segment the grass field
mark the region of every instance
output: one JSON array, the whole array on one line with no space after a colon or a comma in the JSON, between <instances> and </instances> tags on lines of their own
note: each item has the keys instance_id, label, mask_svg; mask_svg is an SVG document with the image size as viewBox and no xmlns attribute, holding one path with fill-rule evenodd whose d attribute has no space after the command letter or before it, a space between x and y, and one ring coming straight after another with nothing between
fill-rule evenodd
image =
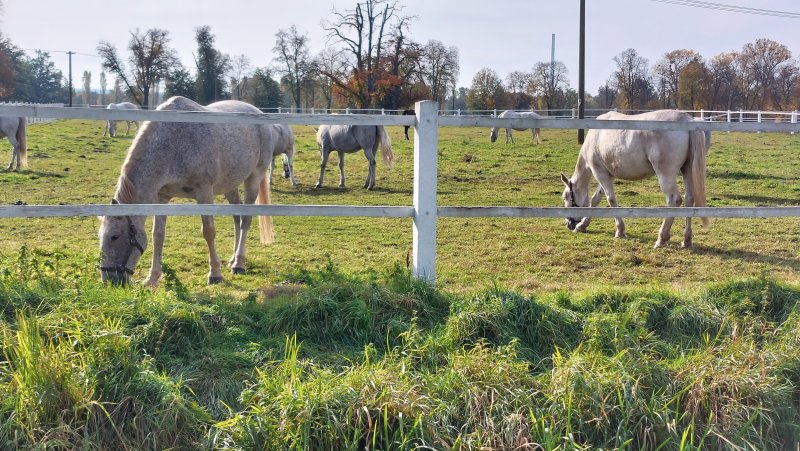
<instances>
[{"instance_id":1,"label":"grass field","mask_svg":"<svg viewBox=\"0 0 800 451\"><path fill-rule=\"evenodd\" d=\"M782 450L800 447L800 263L798 219L714 220L709 230L695 227L694 250L680 249L681 224L675 223L671 246L653 250L659 220L627 220L629 239L615 240L612 219L595 220L588 234L569 233L560 219L444 219L439 222L438 285L434 288L411 278L406 267L411 245L410 219L277 218L277 244L263 247L251 233L248 275L227 276L225 284L206 287L207 257L197 217L168 220L164 278L159 289L102 286L98 278L97 218L2 219L0 230L0 449L412 450L530 449L535 450L629 449L691 450L710 449ZM525 134L517 133L517 145L489 144L487 129L451 128L440 130L439 204L560 206L559 172L571 173L577 152L574 132L545 130L542 146L528 146ZM5 204L109 203L130 138L101 139L102 122L73 120L29 127L30 171L0 174L0 198ZM800 137L788 135L719 133L709 155L709 205L798 205ZM390 172L379 163L376 191L361 190L367 167L360 155L347 156L348 188L336 188L338 167L332 167L324 189L314 190L319 161L310 127L296 127L299 153L295 168L301 187L276 177L273 201L282 204L411 205L411 144L401 140L401 128L390 129L399 161ZM621 205L654 206L664 203L656 183L651 181L618 184ZM218 247L228 251L233 236L230 218L218 218ZM149 261L141 261L135 279L144 279Z\"/></svg>"},{"instance_id":2,"label":"grass field","mask_svg":"<svg viewBox=\"0 0 800 451\"><path fill-rule=\"evenodd\" d=\"M659 219L628 219L628 240L613 239L613 219L595 219L587 234L571 234L558 219L482 219L445 218L439 220L437 268L439 287L452 292L470 292L494 283L525 292L590 289L599 286L659 286L693 288L709 282L766 274L791 282L800 281L799 220L791 218L734 220L717 218L707 230L695 224L694 250L679 249L683 220L675 221L671 246L653 250ZM559 172L571 174L578 150L574 130L545 130L543 145L530 147L528 134L517 132L517 144L489 143L487 128L441 128L438 204L461 206L478 205L561 206ZM278 242L274 246L261 247L254 232L250 238L249 275L227 279L231 286L254 289L280 282L287 271L324 265L330 258L341 270L358 274L407 264L411 246L411 220L403 219L304 217L279 217L275 219ZM101 139L102 122L71 120L29 126L31 171L20 173L0 173L0 196L6 204L19 200L32 204L109 203L130 138ZM710 206L793 205L800 203L800 136L779 134L716 133L708 159L708 197ZM389 128L398 161L391 171L379 164L377 189L369 193L361 188L367 171L363 153L346 156L347 189L337 188L338 168L330 163L324 189L312 189L317 178L319 159L311 126L296 126L298 156L295 164L300 186L294 189L278 175L275 180L273 202L280 204L412 205L412 141L403 141L400 127ZM21 219L0 221L0 254L14 256L21 246L64 253L72 266L91 267L97 263L96 217L67 219ZM199 218L171 218L168 222L165 261L189 287L203 287L207 270L205 245L199 232ZM618 183L618 200L622 206L663 206L664 199L654 180ZM218 217L218 245L224 253L232 249L232 226L229 217ZM149 251L140 263L135 279L144 279L149 265Z\"/></svg>"}]
</instances>

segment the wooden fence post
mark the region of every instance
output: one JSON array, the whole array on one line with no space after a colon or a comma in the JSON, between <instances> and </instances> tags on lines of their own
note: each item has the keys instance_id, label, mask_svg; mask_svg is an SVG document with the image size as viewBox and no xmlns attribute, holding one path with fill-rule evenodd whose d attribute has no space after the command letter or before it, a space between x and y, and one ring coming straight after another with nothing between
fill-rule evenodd
<instances>
[{"instance_id":1,"label":"wooden fence post","mask_svg":"<svg viewBox=\"0 0 800 451\"><path fill-rule=\"evenodd\" d=\"M434 284L436 277L437 199L438 130L438 103L431 101L422 101L415 104L416 123L414 138L413 215L412 268L412 275Z\"/></svg>"}]
</instances>

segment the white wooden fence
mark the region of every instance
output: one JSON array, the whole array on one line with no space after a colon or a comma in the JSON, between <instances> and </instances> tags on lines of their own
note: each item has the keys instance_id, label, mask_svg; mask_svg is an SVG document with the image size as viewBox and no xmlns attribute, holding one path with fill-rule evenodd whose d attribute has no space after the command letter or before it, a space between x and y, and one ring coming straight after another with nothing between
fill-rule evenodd
<instances>
[{"instance_id":1,"label":"white wooden fence","mask_svg":"<svg viewBox=\"0 0 800 451\"><path fill-rule=\"evenodd\" d=\"M62 107L65 105L62 103L38 104L27 102L0 102L0 105L7 106L30 106L34 105L41 106ZM43 117L26 117L28 123L46 123L54 121L57 118Z\"/></svg>"},{"instance_id":2,"label":"white wooden fence","mask_svg":"<svg viewBox=\"0 0 800 451\"><path fill-rule=\"evenodd\" d=\"M531 218L536 217L559 218L576 215L575 210L562 207L527 207L505 206L481 207L437 205L438 130L440 126L481 127L507 126L572 129L586 128L661 130L758 131L792 133L800 131L798 122L721 122L599 121L592 119L523 118L505 119L482 116L439 116L436 102L425 101L415 104L416 116L386 115L380 114L368 115L272 114L93 109L89 108L69 108L34 105L14 106L0 105L0 116L23 116L35 118L78 118L104 120L151 120L171 122L235 123L279 123L308 125L331 124L368 124L391 126L415 126L414 155L413 206L259 205L109 205L19 205L0 206L0 218L19 217L52 217L108 215L155 215L178 216L211 215L336 216L412 218L412 271L414 276L434 282L436 275L436 241L438 217L496 217ZM586 217L724 217L751 218L800 216L800 207L733 207L583 208L579 215Z\"/></svg>"}]
</instances>

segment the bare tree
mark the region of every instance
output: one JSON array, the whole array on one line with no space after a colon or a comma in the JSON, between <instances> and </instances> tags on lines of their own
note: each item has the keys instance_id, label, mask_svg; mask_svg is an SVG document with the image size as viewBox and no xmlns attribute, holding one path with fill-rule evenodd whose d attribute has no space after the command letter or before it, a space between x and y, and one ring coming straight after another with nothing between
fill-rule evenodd
<instances>
[{"instance_id":1,"label":"bare tree","mask_svg":"<svg viewBox=\"0 0 800 451\"><path fill-rule=\"evenodd\" d=\"M128 45L130 53L128 59L129 69L120 57L115 46L107 41L101 41L97 49L102 61L103 68L114 74L125 86L128 96L140 105L144 106L149 105L151 89L161 80L167 78L171 67L179 62L175 53L169 46L169 31L153 28L142 33L137 29L131 32L131 38Z\"/></svg>"},{"instance_id":2,"label":"bare tree","mask_svg":"<svg viewBox=\"0 0 800 451\"><path fill-rule=\"evenodd\" d=\"M437 40L429 40L422 48L420 59L420 73L422 81L430 88L431 94L431 98L443 105L447 96L455 87L460 69L459 60L459 53L457 47L447 47L441 42Z\"/></svg>"},{"instance_id":3,"label":"bare tree","mask_svg":"<svg viewBox=\"0 0 800 451\"><path fill-rule=\"evenodd\" d=\"M738 54L734 52L728 52L717 55L710 61L711 93L715 107L719 107L728 110L732 109L741 102L741 94L738 88L737 81L737 64Z\"/></svg>"},{"instance_id":4,"label":"bare tree","mask_svg":"<svg viewBox=\"0 0 800 451\"><path fill-rule=\"evenodd\" d=\"M329 48L319 53L315 59L315 66L317 69L316 83L325 101L325 108L329 110L333 107L334 101L334 90L335 84L332 80L339 79L345 79L348 66L343 52L332 48Z\"/></svg>"},{"instance_id":5,"label":"bare tree","mask_svg":"<svg viewBox=\"0 0 800 451\"><path fill-rule=\"evenodd\" d=\"M335 19L331 22L324 22L323 27L328 33L328 38L342 45L349 57L351 69L346 79L339 74L323 72L358 108L368 108L372 106L377 97L379 84L382 78L380 71L385 44L391 30L395 30L392 26L393 21L403 21L408 18L400 16L401 7L397 1L379 0L367 0L357 3L354 9L343 12L333 11Z\"/></svg>"},{"instance_id":6,"label":"bare tree","mask_svg":"<svg viewBox=\"0 0 800 451\"><path fill-rule=\"evenodd\" d=\"M231 59L231 88L232 94L235 99L241 99L242 92L241 87L243 79L250 75L252 65L250 60L246 55L242 54Z\"/></svg>"},{"instance_id":7,"label":"bare tree","mask_svg":"<svg viewBox=\"0 0 800 451\"><path fill-rule=\"evenodd\" d=\"M303 84L311 75L314 72L314 68L309 57L309 50L308 45L309 39L307 34L300 34L297 29L293 24L288 30L284 29L280 29L276 34L276 41L273 50L278 55L275 59L281 63L281 67L275 71L282 75L289 87L296 109L300 110L302 106L301 95Z\"/></svg>"},{"instance_id":8,"label":"bare tree","mask_svg":"<svg viewBox=\"0 0 800 451\"><path fill-rule=\"evenodd\" d=\"M776 79L781 66L791 59L791 53L786 46L770 39L759 39L752 43L745 44L740 55L742 67L746 81L752 90L753 107L761 109L767 107L771 99L776 83Z\"/></svg>"},{"instance_id":9,"label":"bare tree","mask_svg":"<svg viewBox=\"0 0 800 451\"><path fill-rule=\"evenodd\" d=\"M530 85L533 89L532 95L539 97L540 101L547 110L551 110L565 107L564 102L566 90L569 88L568 72L565 64L559 60L552 62L540 62L535 65L532 72L532 77Z\"/></svg>"}]
</instances>

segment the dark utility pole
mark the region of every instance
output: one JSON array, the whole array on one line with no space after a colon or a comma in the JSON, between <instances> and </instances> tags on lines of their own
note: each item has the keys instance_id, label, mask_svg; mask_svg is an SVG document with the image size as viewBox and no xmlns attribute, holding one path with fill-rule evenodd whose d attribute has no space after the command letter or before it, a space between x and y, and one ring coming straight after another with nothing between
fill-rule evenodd
<instances>
[{"instance_id":1,"label":"dark utility pole","mask_svg":"<svg viewBox=\"0 0 800 451\"><path fill-rule=\"evenodd\" d=\"M580 0L580 27L579 46L579 59L578 98L578 118L583 120L585 111L585 36L585 0ZM578 129L578 143L583 145L584 139L584 129Z\"/></svg>"}]
</instances>

